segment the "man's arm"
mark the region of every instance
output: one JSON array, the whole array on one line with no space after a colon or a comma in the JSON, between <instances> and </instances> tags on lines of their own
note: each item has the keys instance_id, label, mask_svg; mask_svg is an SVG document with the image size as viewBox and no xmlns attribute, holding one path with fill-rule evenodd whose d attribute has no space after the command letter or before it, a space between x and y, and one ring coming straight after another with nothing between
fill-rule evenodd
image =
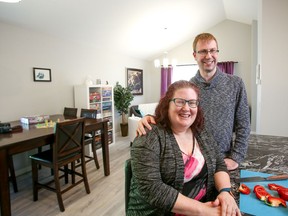
<instances>
[{"instance_id":1,"label":"man's arm","mask_svg":"<svg viewBox=\"0 0 288 216\"><path fill-rule=\"evenodd\" d=\"M235 161L234 160L229 158L225 158L224 160L228 170L230 171L233 170L237 169L239 166L239 164Z\"/></svg>"},{"instance_id":2,"label":"man's arm","mask_svg":"<svg viewBox=\"0 0 288 216\"><path fill-rule=\"evenodd\" d=\"M146 135L146 131L145 128L149 129L147 130L152 130L152 126L151 128L150 124L156 124L154 117L155 116L149 115L144 116L142 119L141 118L138 122L138 123L136 131L137 136L139 136Z\"/></svg>"},{"instance_id":3,"label":"man's arm","mask_svg":"<svg viewBox=\"0 0 288 216\"><path fill-rule=\"evenodd\" d=\"M248 147L248 141L250 133L250 113L248 103L247 96L244 84L242 80L241 80L238 98L236 104L237 102L235 121L235 134L236 136L234 145L231 152L231 156L230 158L238 163L240 163L244 160Z\"/></svg>"}]
</instances>

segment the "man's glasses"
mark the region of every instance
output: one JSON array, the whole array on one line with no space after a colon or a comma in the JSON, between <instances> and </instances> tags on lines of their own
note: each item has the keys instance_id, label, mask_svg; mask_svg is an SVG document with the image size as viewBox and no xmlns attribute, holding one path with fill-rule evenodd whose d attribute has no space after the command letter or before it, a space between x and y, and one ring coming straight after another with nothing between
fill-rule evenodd
<instances>
[{"instance_id":1,"label":"man's glasses","mask_svg":"<svg viewBox=\"0 0 288 216\"><path fill-rule=\"evenodd\" d=\"M213 49L209 50L203 49L205 50L201 50L197 51L198 54L202 56L206 56L209 52L211 55L214 55L220 51L217 49Z\"/></svg>"},{"instance_id":2,"label":"man's glasses","mask_svg":"<svg viewBox=\"0 0 288 216\"><path fill-rule=\"evenodd\" d=\"M187 103L190 108L196 108L198 106L199 102L198 100L193 100L195 99L190 100L186 100L181 98L172 98L174 99L170 99L170 101L173 101L176 106L179 107L184 107L186 103Z\"/></svg>"}]
</instances>

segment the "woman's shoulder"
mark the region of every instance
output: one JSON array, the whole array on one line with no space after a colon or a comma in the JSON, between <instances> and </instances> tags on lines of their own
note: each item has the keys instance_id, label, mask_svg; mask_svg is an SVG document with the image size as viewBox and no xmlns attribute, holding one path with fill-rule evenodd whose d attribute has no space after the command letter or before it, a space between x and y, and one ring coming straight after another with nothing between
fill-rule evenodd
<instances>
[{"instance_id":1,"label":"woman's shoulder","mask_svg":"<svg viewBox=\"0 0 288 216\"><path fill-rule=\"evenodd\" d=\"M159 153L161 152L161 149L166 149L166 151L168 146L170 150L170 148L175 141L175 138L173 138L173 134L162 127L158 125L151 125L152 129L147 131L146 135L139 136L134 139L131 150L133 151L137 151L141 149L141 151L146 150ZM166 148L163 147L166 146Z\"/></svg>"}]
</instances>

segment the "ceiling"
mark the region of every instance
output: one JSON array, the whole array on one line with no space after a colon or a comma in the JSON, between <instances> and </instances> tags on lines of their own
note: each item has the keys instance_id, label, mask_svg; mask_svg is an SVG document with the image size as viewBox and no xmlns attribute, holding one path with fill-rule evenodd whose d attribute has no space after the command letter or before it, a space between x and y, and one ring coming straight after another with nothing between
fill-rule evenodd
<instances>
[{"instance_id":1,"label":"ceiling","mask_svg":"<svg viewBox=\"0 0 288 216\"><path fill-rule=\"evenodd\" d=\"M76 42L83 43L98 48L112 48L129 56L141 59L152 59L156 56L177 46L194 37L198 33L202 32L227 19L247 24L251 24L253 20L257 20L257 0L150 0L24 0L16 4L0 2L0 22L8 23L53 36Z\"/></svg>"}]
</instances>

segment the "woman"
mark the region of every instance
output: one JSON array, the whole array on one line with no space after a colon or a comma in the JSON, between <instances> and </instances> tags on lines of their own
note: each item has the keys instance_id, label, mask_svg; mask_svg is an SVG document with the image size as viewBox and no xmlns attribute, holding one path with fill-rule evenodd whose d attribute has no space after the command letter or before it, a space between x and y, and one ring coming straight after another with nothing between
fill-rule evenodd
<instances>
[{"instance_id":1,"label":"woman","mask_svg":"<svg viewBox=\"0 0 288 216\"><path fill-rule=\"evenodd\" d=\"M225 163L221 155L218 151L216 143L203 126L203 115L198 103L198 88L190 82L186 81L178 81L170 85L166 94L160 101L155 112L157 125L152 125L152 130L147 132L147 136L136 137L132 145L131 154L132 175L127 215L174 215L221 215L241 215L237 205L234 199L229 192L231 187L230 180Z\"/></svg>"}]
</instances>

